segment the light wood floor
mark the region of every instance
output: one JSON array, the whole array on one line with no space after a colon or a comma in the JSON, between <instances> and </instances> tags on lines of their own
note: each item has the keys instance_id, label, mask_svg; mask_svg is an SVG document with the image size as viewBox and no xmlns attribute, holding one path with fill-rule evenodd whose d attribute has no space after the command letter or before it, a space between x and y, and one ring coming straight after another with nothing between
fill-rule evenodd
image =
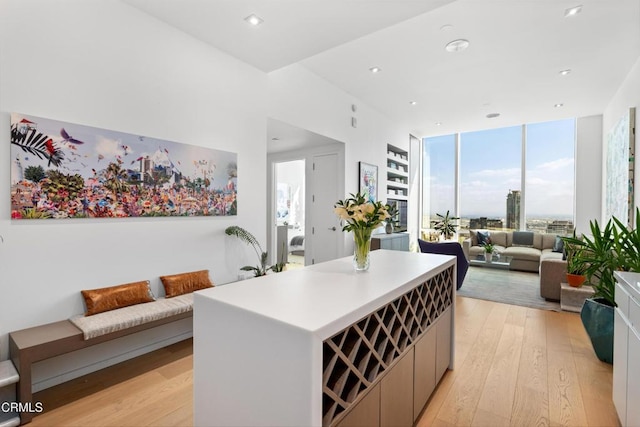
<instances>
[{"instance_id":1,"label":"light wood floor","mask_svg":"<svg viewBox=\"0 0 640 427\"><path fill-rule=\"evenodd\" d=\"M577 314L533 309L468 298L457 297L455 370L447 372L417 423L418 427L459 425L502 426L619 426L611 399L612 367L597 360ZM33 419L32 426L192 426L192 341L188 340L36 394L34 398L44 403L45 412Z\"/></svg>"}]
</instances>

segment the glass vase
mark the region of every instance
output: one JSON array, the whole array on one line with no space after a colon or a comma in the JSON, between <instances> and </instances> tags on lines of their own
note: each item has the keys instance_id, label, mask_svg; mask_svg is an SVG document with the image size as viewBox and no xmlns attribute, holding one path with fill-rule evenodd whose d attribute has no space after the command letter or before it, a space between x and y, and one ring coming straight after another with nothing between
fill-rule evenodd
<instances>
[{"instance_id":1,"label":"glass vase","mask_svg":"<svg viewBox=\"0 0 640 427\"><path fill-rule=\"evenodd\" d=\"M367 271L370 265L370 247L372 230L367 228L359 229L353 230L354 238L354 251L353 264L356 271Z\"/></svg>"}]
</instances>

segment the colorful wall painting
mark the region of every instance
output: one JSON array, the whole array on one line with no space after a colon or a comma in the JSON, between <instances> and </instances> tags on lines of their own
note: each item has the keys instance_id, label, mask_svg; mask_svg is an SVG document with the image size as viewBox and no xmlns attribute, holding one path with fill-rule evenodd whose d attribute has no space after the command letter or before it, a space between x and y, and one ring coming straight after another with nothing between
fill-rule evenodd
<instances>
[{"instance_id":1,"label":"colorful wall painting","mask_svg":"<svg viewBox=\"0 0 640 427\"><path fill-rule=\"evenodd\" d=\"M607 136L606 163L606 182L605 221L614 216L631 227L634 227L634 175L635 153L635 108L630 108L629 112L624 115L609 132Z\"/></svg>"},{"instance_id":2,"label":"colorful wall painting","mask_svg":"<svg viewBox=\"0 0 640 427\"><path fill-rule=\"evenodd\" d=\"M359 162L359 192L364 195L367 200L373 202L377 201L378 173L378 167L364 162Z\"/></svg>"},{"instance_id":3,"label":"colorful wall painting","mask_svg":"<svg viewBox=\"0 0 640 427\"><path fill-rule=\"evenodd\" d=\"M173 216L225 216L237 214L237 154L223 151L31 116L11 113L11 219L40 219Z\"/></svg>"}]
</instances>

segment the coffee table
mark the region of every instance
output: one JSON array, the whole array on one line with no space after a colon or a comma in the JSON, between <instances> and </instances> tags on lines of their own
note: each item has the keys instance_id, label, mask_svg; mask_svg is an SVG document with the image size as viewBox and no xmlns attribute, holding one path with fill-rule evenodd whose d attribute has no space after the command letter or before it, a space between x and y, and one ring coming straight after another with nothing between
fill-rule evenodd
<instances>
[{"instance_id":1,"label":"coffee table","mask_svg":"<svg viewBox=\"0 0 640 427\"><path fill-rule=\"evenodd\" d=\"M469 261L470 265L490 268L503 269L509 269L511 261L514 258L510 256L498 255L494 255L491 262L486 262L484 255L480 255Z\"/></svg>"}]
</instances>

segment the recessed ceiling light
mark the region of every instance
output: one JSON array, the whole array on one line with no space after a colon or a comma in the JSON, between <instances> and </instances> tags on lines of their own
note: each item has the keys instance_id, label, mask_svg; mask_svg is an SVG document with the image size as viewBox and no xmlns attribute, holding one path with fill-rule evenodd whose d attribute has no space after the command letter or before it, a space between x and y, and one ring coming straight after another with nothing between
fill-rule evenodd
<instances>
[{"instance_id":1,"label":"recessed ceiling light","mask_svg":"<svg viewBox=\"0 0 640 427\"><path fill-rule=\"evenodd\" d=\"M582 8L582 5L578 5L578 6L573 7L565 10L564 18L572 17L576 15L581 12Z\"/></svg>"},{"instance_id":2,"label":"recessed ceiling light","mask_svg":"<svg viewBox=\"0 0 640 427\"><path fill-rule=\"evenodd\" d=\"M440 27L441 32L442 31L447 31L453 29L453 25L449 24L445 24Z\"/></svg>"},{"instance_id":3,"label":"recessed ceiling light","mask_svg":"<svg viewBox=\"0 0 640 427\"><path fill-rule=\"evenodd\" d=\"M254 14L252 14L243 19L252 26L257 26L263 23L264 21L263 19L258 16Z\"/></svg>"},{"instance_id":4,"label":"recessed ceiling light","mask_svg":"<svg viewBox=\"0 0 640 427\"><path fill-rule=\"evenodd\" d=\"M564 69L566 70L561 70L559 73L560 75L565 76L571 73L572 70L570 69Z\"/></svg>"},{"instance_id":5,"label":"recessed ceiling light","mask_svg":"<svg viewBox=\"0 0 640 427\"><path fill-rule=\"evenodd\" d=\"M563 107L563 104L561 103L557 103L553 105L555 106L553 107L558 108Z\"/></svg>"},{"instance_id":6,"label":"recessed ceiling light","mask_svg":"<svg viewBox=\"0 0 640 427\"><path fill-rule=\"evenodd\" d=\"M465 50L469 45L470 44L468 40L464 39L459 39L449 42L445 47L445 49L449 52L457 52Z\"/></svg>"},{"instance_id":7,"label":"recessed ceiling light","mask_svg":"<svg viewBox=\"0 0 640 427\"><path fill-rule=\"evenodd\" d=\"M409 101L410 105L414 106L417 105L417 101L410 101L410 103Z\"/></svg>"},{"instance_id":8,"label":"recessed ceiling light","mask_svg":"<svg viewBox=\"0 0 640 427\"><path fill-rule=\"evenodd\" d=\"M379 73L381 70L381 68L377 67L371 67L369 70L370 72L375 73Z\"/></svg>"},{"instance_id":9,"label":"recessed ceiling light","mask_svg":"<svg viewBox=\"0 0 640 427\"><path fill-rule=\"evenodd\" d=\"M436 122L435 124L436 126L440 126L443 124L440 122Z\"/></svg>"},{"instance_id":10,"label":"recessed ceiling light","mask_svg":"<svg viewBox=\"0 0 640 427\"><path fill-rule=\"evenodd\" d=\"M491 119L492 118L496 118L500 116L500 113L490 113L486 115L486 117Z\"/></svg>"}]
</instances>

